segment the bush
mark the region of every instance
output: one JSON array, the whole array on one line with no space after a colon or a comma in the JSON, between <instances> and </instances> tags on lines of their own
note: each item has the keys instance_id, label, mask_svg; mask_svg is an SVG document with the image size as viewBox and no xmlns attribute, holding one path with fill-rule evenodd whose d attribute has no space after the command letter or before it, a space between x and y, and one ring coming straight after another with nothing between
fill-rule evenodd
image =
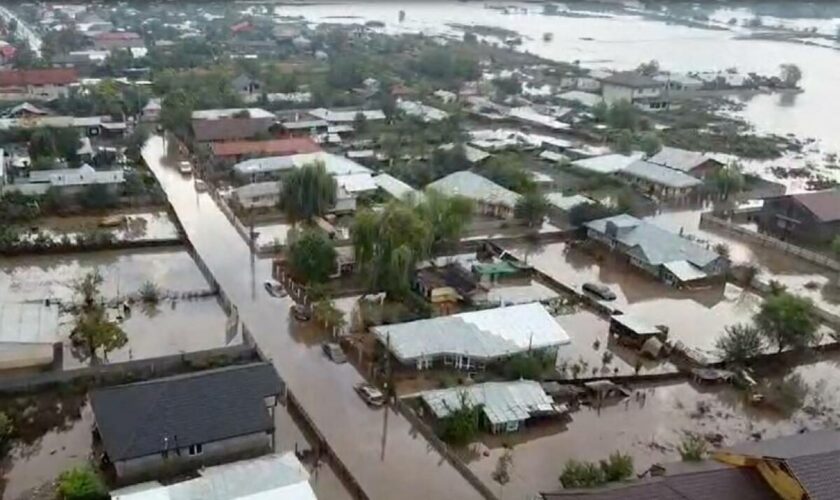
<instances>
[{"instance_id":1,"label":"bush","mask_svg":"<svg viewBox=\"0 0 840 500\"><path fill-rule=\"evenodd\" d=\"M149 304L155 304L159 302L161 294L159 287L155 283L150 281L144 282L139 291L139 294L142 301Z\"/></svg>"},{"instance_id":2,"label":"bush","mask_svg":"<svg viewBox=\"0 0 840 500\"><path fill-rule=\"evenodd\" d=\"M511 380L525 379L530 380L541 380L544 372L551 364L551 358L532 354L522 354L512 357L503 364L502 371L505 378Z\"/></svg>"},{"instance_id":3,"label":"bush","mask_svg":"<svg viewBox=\"0 0 840 500\"><path fill-rule=\"evenodd\" d=\"M602 468L595 463L582 461L569 460L564 467L559 479L564 488L588 488L600 486L606 483L606 477Z\"/></svg>"},{"instance_id":4,"label":"bush","mask_svg":"<svg viewBox=\"0 0 840 500\"><path fill-rule=\"evenodd\" d=\"M471 405L467 400L466 393L462 392L460 395L460 407L456 410L450 413L450 415L439 422L438 434L443 441L447 443L460 446L467 444L472 441L479 432L480 422L481 407Z\"/></svg>"},{"instance_id":5,"label":"bush","mask_svg":"<svg viewBox=\"0 0 840 500\"><path fill-rule=\"evenodd\" d=\"M11 436L14 431L14 425L12 419L4 412L0 412L0 455L1 457L8 443Z\"/></svg>"},{"instance_id":6,"label":"bush","mask_svg":"<svg viewBox=\"0 0 840 500\"><path fill-rule=\"evenodd\" d=\"M686 432L678 447L678 449L683 461L692 462L702 461L706 457L707 451L707 443L703 437L696 433L690 432Z\"/></svg>"},{"instance_id":7,"label":"bush","mask_svg":"<svg viewBox=\"0 0 840 500\"><path fill-rule=\"evenodd\" d=\"M616 451L609 456L608 460L602 460L599 465L604 472L607 482L626 480L632 476L634 472L633 458L629 455Z\"/></svg>"},{"instance_id":8,"label":"bush","mask_svg":"<svg viewBox=\"0 0 840 500\"><path fill-rule=\"evenodd\" d=\"M64 500L105 500L109 498L107 490L101 479L93 469L88 466L71 469L62 473L59 477L57 491L58 497Z\"/></svg>"},{"instance_id":9,"label":"bush","mask_svg":"<svg viewBox=\"0 0 840 500\"><path fill-rule=\"evenodd\" d=\"M737 364L741 364L761 354L764 347L763 337L761 331L751 325L745 324L736 324L725 329L726 333L717 339L716 343L716 347L721 353L723 360Z\"/></svg>"}]
</instances>

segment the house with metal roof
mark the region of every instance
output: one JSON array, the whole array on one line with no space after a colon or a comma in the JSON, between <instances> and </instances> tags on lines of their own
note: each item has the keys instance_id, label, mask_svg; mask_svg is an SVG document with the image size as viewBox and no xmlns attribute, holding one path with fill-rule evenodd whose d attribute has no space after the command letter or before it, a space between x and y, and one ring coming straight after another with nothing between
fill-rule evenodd
<instances>
[{"instance_id":1,"label":"house with metal roof","mask_svg":"<svg viewBox=\"0 0 840 500\"><path fill-rule=\"evenodd\" d=\"M520 380L511 382L493 382L436 390L424 391L416 395L437 421L445 419L465 405L472 407L480 407L482 422L485 428L494 434L516 432L525 426L527 421L537 418L556 418L569 412L565 405L556 403L543 389L539 382L528 380Z\"/></svg>"},{"instance_id":2,"label":"house with metal roof","mask_svg":"<svg viewBox=\"0 0 840 500\"><path fill-rule=\"evenodd\" d=\"M607 154L583 159L575 160L570 164L575 168L580 169L588 172L605 175L617 173L641 158L641 154L633 154L629 155L619 154Z\"/></svg>"},{"instance_id":3,"label":"house with metal roof","mask_svg":"<svg viewBox=\"0 0 840 500\"><path fill-rule=\"evenodd\" d=\"M318 119L323 120L331 124L338 123L351 123L355 121L357 115L361 114L368 121L378 121L385 120L386 116L382 110L362 110L364 109L333 110L322 108L308 110L308 114Z\"/></svg>"},{"instance_id":4,"label":"house with metal roof","mask_svg":"<svg viewBox=\"0 0 840 500\"><path fill-rule=\"evenodd\" d=\"M585 223L587 237L603 244L613 251L624 255L632 265L649 273L670 285L679 286L695 285L725 277L729 264L726 258L709 249L649 222L624 214Z\"/></svg>"},{"instance_id":5,"label":"house with metal roof","mask_svg":"<svg viewBox=\"0 0 840 500\"><path fill-rule=\"evenodd\" d=\"M270 363L253 363L92 390L90 397L96 431L101 440L104 454L119 481L127 482L159 477L163 473L176 473L265 453L273 449L274 429L273 409L283 389L281 380Z\"/></svg>"},{"instance_id":6,"label":"house with metal roof","mask_svg":"<svg viewBox=\"0 0 840 500\"><path fill-rule=\"evenodd\" d=\"M52 187L64 195L78 195L92 186L99 185L104 187L110 194L117 195L121 190L124 183L124 173L122 169L108 170L96 170L87 163L76 169L70 168L46 170L33 170L23 177L17 177L14 182L3 187L3 191L15 191L30 195L43 195Z\"/></svg>"},{"instance_id":7,"label":"house with metal roof","mask_svg":"<svg viewBox=\"0 0 840 500\"><path fill-rule=\"evenodd\" d=\"M199 110L193 111L191 116L192 120L201 120L205 119L209 120L225 118L232 118L238 115L243 115L247 112L248 117L253 118L268 118L275 119L276 115L262 108L225 108L221 109L215 109Z\"/></svg>"},{"instance_id":8,"label":"house with metal roof","mask_svg":"<svg viewBox=\"0 0 840 500\"><path fill-rule=\"evenodd\" d=\"M644 193L661 198L677 198L689 195L703 184L701 180L681 171L644 160L637 160L618 172L618 174Z\"/></svg>"},{"instance_id":9,"label":"house with metal roof","mask_svg":"<svg viewBox=\"0 0 840 500\"><path fill-rule=\"evenodd\" d=\"M569 335L539 302L520 305L475 311L403 323L377 326L371 329L379 341L399 363L421 370L430 368L438 363L460 370L482 369L488 364L527 352L554 353L562 346L571 343Z\"/></svg>"},{"instance_id":10,"label":"house with metal roof","mask_svg":"<svg viewBox=\"0 0 840 500\"><path fill-rule=\"evenodd\" d=\"M377 186L393 198L400 200L404 200L410 197L415 200L419 200L422 198L423 194L408 184L386 173L382 173L372 178Z\"/></svg>"},{"instance_id":11,"label":"house with metal roof","mask_svg":"<svg viewBox=\"0 0 840 500\"><path fill-rule=\"evenodd\" d=\"M670 168L687 174L700 179L705 179L711 177L723 167L723 163L706 154L674 147L664 146L658 153L647 159L648 162Z\"/></svg>"},{"instance_id":12,"label":"house with metal roof","mask_svg":"<svg viewBox=\"0 0 840 500\"><path fill-rule=\"evenodd\" d=\"M474 201L479 211L484 214L507 219L512 218L515 206L521 195L505 188L484 177L469 171L457 171L427 185L426 189L435 190L447 196L463 196Z\"/></svg>"},{"instance_id":13,"label":"house with metal roof","mask_svg":"<svg viewBox=\"0 0 840 500\"><path fill-rule=\"evenodd\" d=\"M112 491L110 495L113 500L252 500L267 499L302 500L318 500L309 482L309 474L293 452L287 452L201 469L197 477L166 485L153 481L139 484Z\"/></svg>"},{"instance_id":14,"label":"house with metal roof","mask_svg":"<svg viewBox=\"0 0 840 500\"><path fill-rule=\"evenodd\" d=\"M402 100L397 101L397 108L407 115L410 116L415 117L426 123L442 121L449 117L449 113L434 107L426 105L418 101Z\"/></svg>"},{"instance_id":15,"label":"house with metal roof","mask_svg":"<svg viewBox=\"0 0 840 500\"><path fill-rule=\"evenodd\" d=\"M591 108L597 105L603 101L603 98L599 95L578 90L572 90L563 93L558 96L559 99L582 106L586 108Z\"/></svg>"},{"instance_id":16,"label":"house with metal roof","mask_svg":"<svg viewBox=\"0 0 840 500\"><path fill-rule=\"evenodd\" d=\"M830 242L840 235L840 189L819 191L766 198L757 216L758 225L761 230L783 239L808 243L824 244Z\"/></svg>"}]
</instances>

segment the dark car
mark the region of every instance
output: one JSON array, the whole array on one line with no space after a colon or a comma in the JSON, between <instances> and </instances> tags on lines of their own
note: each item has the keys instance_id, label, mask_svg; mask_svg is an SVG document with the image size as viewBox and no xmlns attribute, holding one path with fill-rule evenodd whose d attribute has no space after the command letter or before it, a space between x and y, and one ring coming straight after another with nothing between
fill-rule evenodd
<instances>
[{"instance_id":1,"label":"dark car","mask_svg":"<svg viewBox=\"0 0 840 500\"><path fill-rule=\"evenodd\" d=\"M583 291L587 292L594 295L603 300L611 301L616 299L616 294L606 286L601 284L589 282L582 286Z\"/></svg>"},{"instance_id":2,"label":"dark car","mask_svg":"<svg viewBox=\"0 0 840 500\"><path fill-rule=\"evenodd\" d=\"M329 359L338 364L341 364L347 362L346 356L338 343L327 342L327 343L322 344L322 349L324 353Z\"/></svg>"}]
</instances>

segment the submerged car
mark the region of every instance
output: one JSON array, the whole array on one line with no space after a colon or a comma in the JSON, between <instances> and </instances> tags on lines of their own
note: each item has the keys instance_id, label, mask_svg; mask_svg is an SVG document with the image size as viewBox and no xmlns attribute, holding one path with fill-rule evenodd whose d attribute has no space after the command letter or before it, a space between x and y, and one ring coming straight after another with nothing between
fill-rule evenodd
<instances>
[{"instance_id":1,"label":"submerged car","mask_svg":"<svg viewBox=\"0 0 840 500\"><path fill-rule=\"evenodd\" d=\"M328 342L323 344L322 345L322 349L325 355L332 361L338 364L341 364L347 362L347 359L341 347L338 343Z\"/></svg>"},{"instance_id":2,"label":"submerged car","mask_svg":"<svg viewBox=\"0 0 840 500\"><path fill-rule=\"evenodd\" d=\"M267 280L264 282L264 286L267 292L272 296L281 298L287 296L288 294L282 284L274 280Z\"/></svg>"},{"instance_id":3,"label":"submerged car","mask_svg":"<svg viewBox=\"0 0 840 500\"><path fill-rule=\"evenodd\" d=\"M311 318L311 312L309 308L305 306L296 303L292 305L291 310L292 315L296 320L304 322L305 321L309 321Z\"/></svg>"},{"instance_id":4,"label":"submerged car","mask_svg":"<svg viewBox=\"0 0 840 500\"><path fill-rule=\"evenodd\" d=\"M189 161L180 161L178 164L178 169L180 173L184 175L188 175L192 173L192 166Z\"/></svg>"},{"instance_id":5,"label":"submerged car","mask_svg":"<svg viewBox=\"0 0 840 500\"><path fill-rule=\"evenodd\" d=\"M582 286L582 290L598 297L603 300L611 301L616 299L616 294L605 285L600 284L591 282L587 282Z\"/></svg>"},{"instance_id":6,"label":"submerged car","mask_svg":"<svg viewBox=\"0 0 840 500\"><path fill-rule=\"evenodd\" d=\"M369 406L378 407L385 405L385 396L379 389L368 383L362 382L353 387L360 396Z\"/></svg>"}]
</instances>

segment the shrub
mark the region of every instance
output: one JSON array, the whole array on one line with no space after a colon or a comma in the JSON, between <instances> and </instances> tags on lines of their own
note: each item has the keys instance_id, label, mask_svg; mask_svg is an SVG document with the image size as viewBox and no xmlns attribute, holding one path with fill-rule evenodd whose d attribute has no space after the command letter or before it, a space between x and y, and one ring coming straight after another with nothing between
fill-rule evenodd
<instances>
[{"instance_id":1,"label":"shrub","mask_svg":"<svg viewBox=\"0 0 840 500\"><path fill-rule=\"evenodd\" d=\"M707 453L707 443L703 437L696 433L690 432L686 432L678 447L678 449L683 461L691 462L695 462L703 460Z\"/></svg>"},{"instance_id":2,"label":"shrub","mask_svg":"<svg viewBox=\"0 0 840 500\"><path fill-rule=\"evenodd\" d=\"M629 455L617 451L609 455L608 460L602 460L599 465L604 472L607 482L626 480L632 476L634 472L633 458Z\"/></svg>"},{"instance_id":3,"label":"shrub","mask_svg":"<svg viewBox=\"0 0 840 500\"><path fill-rule=\"evenodd\" d=\"M721 353L722 357L725 361L739 364L747 362L750 359L760 355L763 349L764 345L762 332L753 326L746 324L737 324L725 328L726 333L717 339L716 343L716 347Z\"/></svg>"},{"instance_id":4,"label":"shrub","mask_svg":"<svg viewBox=\"0 0 840 500\"><path fill-rule=\"evenodd\" d=\"M564 488L589 488L599 486L606 483L606 479L604 471L596 463L581 461L569 460L566 464L559 478Z\"/></svg>"},{"instance_id":5,"label":"shrub","mask_svg":"<svg viewBox=\"0 0 840 500\"><path fill-rule=\"evenodd\" d=\"M140 297L143 302L150 304L155 304L159 302L161 294L159 287L155 283L150 281L146 281L141 287L139 291Z\"/></svg>"},{"instance_id":6,"label":"shrub","mask_svg":"<svg viewBox=\"0 0 840 500\"><path fill-rule=\"evenodd\" d=\"M57 491L58 497L64 500L104 500L109 498L107 490L101 479L93 469L88 466L71 469L62 473L59 477Z\"/></svg>"}]
</instances>

